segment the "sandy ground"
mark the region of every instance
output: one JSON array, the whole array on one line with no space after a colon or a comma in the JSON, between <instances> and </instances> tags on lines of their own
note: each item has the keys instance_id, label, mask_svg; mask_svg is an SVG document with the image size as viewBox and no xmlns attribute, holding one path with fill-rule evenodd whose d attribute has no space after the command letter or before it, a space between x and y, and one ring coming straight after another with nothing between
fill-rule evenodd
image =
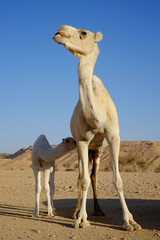
<instances>
[{"instance_id":1,"label":"sandy ground","mask_svg":"<svg viewBox=\"0 0 160 240\"><path fill-rule=\"evenodd\" d=\"M155 173L151 172L145 173L121 173L123 179L125 196L129 208L133 215L135 220L144 228L141 231L127 232L121 229L122 223L122 214L120 204L115 190L112 184L112 172L98 172L98 190L101 208L105 212L105 216L101 217L96 217L92 216L93 206L91 185L89 189L87 205L88 218L91 223L89 228L74 229L72 225L74 221L72 217L76 204L77 194L77 188L76 184L78 175L77 171L57 171L55 178L56 189L54 198L54 202L56 210L56 216L52 218L48 218L46 210L47 210L44 190L41 194L40 217L38 218L32 218L32 215L34 207L34 178L31 168L20 170L0 170L0 239L10 240L19 239L52 239L63 240L74 239L78 240L85 239L89 240L94 239L98 240L102 239L137 240L143 240L160 239L160 173Z\"/></svg>"}]
</instances>

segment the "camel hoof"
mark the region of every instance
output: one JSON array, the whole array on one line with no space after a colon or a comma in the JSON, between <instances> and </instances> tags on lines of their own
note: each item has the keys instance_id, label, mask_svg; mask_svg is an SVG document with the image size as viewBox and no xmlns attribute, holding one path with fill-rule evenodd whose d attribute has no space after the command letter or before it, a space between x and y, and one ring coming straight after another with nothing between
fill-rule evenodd
<instances>
[{"instance_id":1,"label":"camel hoof","mask_svg":"<svg viewBox=\"0 0 160 240\"><path fill-rule=\"evenodd\" d=\"M33 214L32 217L34 218L35 217L39 217L39 214Z\"/></svg>"},{"instance_id":2,"label":"camel hoof","mask_svg":"<svg viewBox=\"0 0 160 240\"><path fill-rule=\"evenodd\" d=\"M78 219L73 225L74 228L85 228L90 227L90 225L89 221L85 220L81 220L83 221L81 223Z\"/></svg>"},{"instance_id":3,"label":"camel hoof","mask_svg":"<svg viewBox=\"0 0 160 240\"><path fill-rule=\"evenodd\" d=\"M141 230L143 228L138 224L137 223L133 225L134 229L137 230Z\"/></svg>"},{"instance_id":4,"label":"camel hoof","mask_svg":"<svg viewBox=\"0 0 160 240\"><path fill-rule=\"evenodd\" d=\"M129 231L134 231L134 227L132 225L128 224L129 225L124 224L122 227L124 230Z\"/></svg>"},{"instance_id":5,"label":"camel hoof","mask_svg":"<svg viewBox=\"0 0 160 240\"><path fill-rule=\"evenodd\" d=\"M81 228L85 228L90 227L90 225L89 221L86 220L82 222L81 221L80 226Z\"/></svg>"},{"instance_id":6,"label":"camel hoof","mask_svg":"<svg viewBox=\"0 0 160 240\"><path fill-rule=\"evenodd\" d=\"M79 221L76 221L72 226L77 229L78 228L80 227Z\"/></svg>"},{"instance_id":7,"label":"camel hoof","mask_svg":"<svg viewBox=\"0 0 160 240\"><path fill-rule=\"evenodd\" d=\"M48 216L49 217L53 217L56 216L52 213L49 213Z\"/></svg>"},{"instance_id":8,"label":"camel hoof","mask_svg":"<svg viewBox=\"0 0 160 240\"><path fill-rule=\"evenodd\" d=\"M136 223L132 225L128 224L124 224L123 227L124 230L129 231L140 230L143 228L138 224Z\"/></svg>"}]
</instances>

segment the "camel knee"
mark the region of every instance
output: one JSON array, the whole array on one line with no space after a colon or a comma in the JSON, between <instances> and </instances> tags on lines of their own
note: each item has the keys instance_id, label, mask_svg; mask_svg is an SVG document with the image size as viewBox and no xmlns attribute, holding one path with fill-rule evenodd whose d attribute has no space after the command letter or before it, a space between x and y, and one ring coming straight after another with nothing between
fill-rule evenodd
<instances>
[{"instance_id":1,"label":"camel knee","mask_svg":"<svg viewBox=\"0 0 160 240\"><path fill-rule=\"evenodd\" d=\"M35 188L35 192L38 194L42 193L41 192L41 185L36 185Z\"/></svg>"},{"instance_id":2,"label":"camel knee","mask_svg":"<svg viewBox=\"0 0 160 240\"><path fill-rule=\"evenodd\" d=\"M117 191L119 192L123 192L123 183L121 177L117 177L119 178L114 179L116 178L113 179L113 184Z\"/></svg>"},{"instance_id":3,"label":"camel knee","mask_svg":"<svg viewBox=\"0 0 160 240\"><path fill-rule=\"evenodd\" d=\"M88 189L90 182L90 178L86 178L82 180L82 190L85 191Z\"/></svg>"},{"instance_id":4,"label":"camel knee","mask_svg":"<svg viewBox=\"0 0 160 240\"><path fill-rule=\"evenodd\" d=\"M44 184L44 190L46 194L49 192L50 192L50 188L49 183L47 184L48 183Z\"/></svg>"}]
</instances>

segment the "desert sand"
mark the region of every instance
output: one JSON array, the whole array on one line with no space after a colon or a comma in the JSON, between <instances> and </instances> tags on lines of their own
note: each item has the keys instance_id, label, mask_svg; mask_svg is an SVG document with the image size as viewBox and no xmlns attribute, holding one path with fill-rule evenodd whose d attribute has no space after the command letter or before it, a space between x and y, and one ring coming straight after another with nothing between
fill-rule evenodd
<instances>
[{"instance_id":1,"label":"desert sand","mask_svg":"<svg viewBox=\"0 0 160 240\"><path fill-rule=\"evenodd\" d=\"M100 170L98 174L98 189L99 201L102 209L106 216L96 217L92 215L93 209L92 190L91 185L88 193L87 208L88 218L91 224L89 228L74 229L72 225L74 221L72 217L76 204L77 194L77 178L78 174L77 165L77 155L76 151L71 152L56 162L55 187L54 204L56 211L56 217L48 217L44 190L41 194L40 209L40 218L32 218L34 207L34 178L31 166L30 154L33 147L24 148L13 154L0 154L0 239L10 240L19 239L58 239L56 240L69 239L85 239L89 240L94 239L98 240L103 239L131 240L143 240L160 239L160 142L144 142L121 142L120 163L121 175L123 180L125 197L129 208L135 219L143 228L141 231L127 232L121 228L123 222L120 204L117 194L112 184L112 173L109 160L108 149L105 149L102 157Z\"/></svg>"}]
</instances>

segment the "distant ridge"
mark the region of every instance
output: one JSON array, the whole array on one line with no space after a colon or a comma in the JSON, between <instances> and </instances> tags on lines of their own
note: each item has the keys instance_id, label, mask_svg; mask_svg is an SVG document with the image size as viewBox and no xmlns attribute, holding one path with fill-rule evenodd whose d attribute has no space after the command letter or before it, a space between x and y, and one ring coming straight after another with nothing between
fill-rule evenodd
<instances>
[{"instance_id":1,"label":"distant ridge","mask_svg":"<svg viewBox=\"0 0 160 240\"><path fill-rule=\"evenodd\" d=\"M138 171L149 171L160 172L160 142L146 141L121 141L120 153L119 162L120 171L125 171L129 172ZM5 169L23 169L27 168L31 166L31 157L32 145L27 148L23 148L13 154L9 153L0 153L0 168ZM74 150L62 157L56 161L56 170L77 170L78 165L78 161L77 150ZM100 171L111 171L111 165L110 161L109 150L107 146L103 152L101 159L100 166ZM51 145L54 147L56 145Z\"/></svg>"}]
</instances>

